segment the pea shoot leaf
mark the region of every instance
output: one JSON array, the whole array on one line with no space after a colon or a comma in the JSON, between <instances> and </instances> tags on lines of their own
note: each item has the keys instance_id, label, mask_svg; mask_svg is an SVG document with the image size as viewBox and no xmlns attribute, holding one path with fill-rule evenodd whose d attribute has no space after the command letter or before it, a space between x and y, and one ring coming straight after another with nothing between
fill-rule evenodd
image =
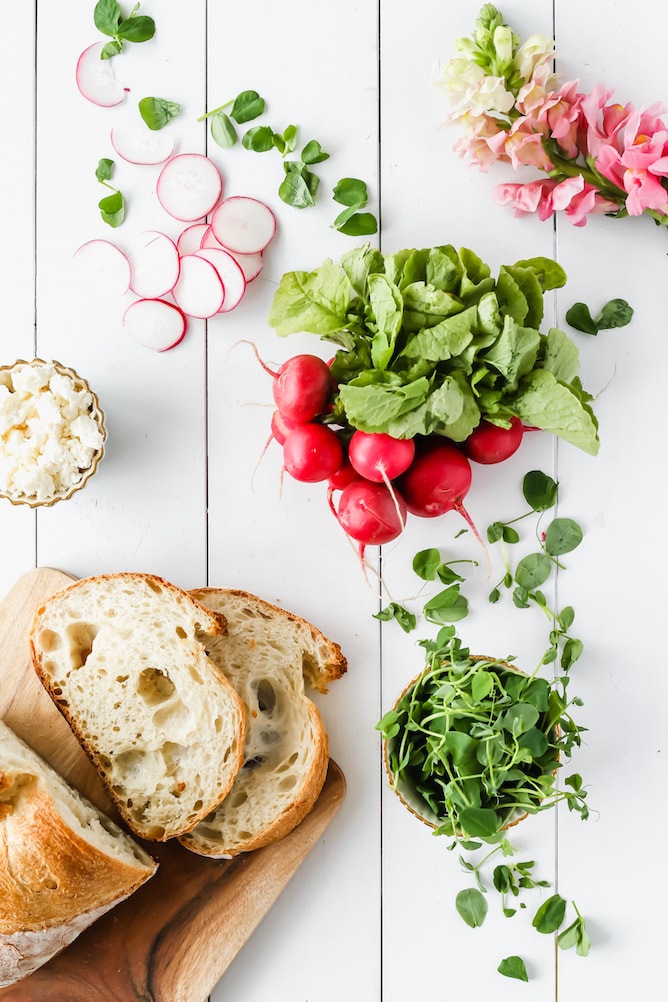
<instances>
[{"instance_id":1,"label":"pea shoot leaf","mask_svg":"<svg viewBox=\"0 0 668 1002\"><path fill-rule=\"evenodd\" d=\"M550 477L541 471L531 471L524 476L522 488L525 499L532 509L537 512L545 511L554 506L557 500L558 484Z\"/></svg>"},{"instance_id":2,"label":"pea shoot leaf","mask_svg":"<svg viewBox=\"0 0 668 1002\"><path fill-rule=\"evenodd\" d=\"M424 580L434 580L438 569L441 564L441 556L439 550L435 548L430 548L417 552L413 558L412 568L415 573Z\"/></svg>"},{"instance_id":3,"label":"pea shoot leaf","mask_svg":"<svg viewBox=\"0 0 668 1002\"><path fill-rule=\"evenodd\" d=\"M265 108L265 101L256 90L246 90L238 94L234 100L230 114L231 118L238 124L243 124L256 118L262 114Z\"/></svg>"},{"instance_id":4,"label":"pea shoot leaf","mask_svg":"<svg viewBox=\"0 0 668 1002\"><path fill-rule=\"evenodd\" d=\"M229 117L224 111L220 110L215 113L211 118L210 132L213 139L221 148L226 149L233 147L238 141L238 134L234 124Z\"/></svg>"},{"instance_id":5,"label":"pea shoot leaf","mask_svg":"<svg viewBox=\"0 0 668 1002\"><path fill-rule=\"evenodd\" d=\"M180 113L182 107L178 103L159 98L149 96L141 99L138 104L140 114L143 120L150 130L156 131L160 130L170 121Z\"/></svg>"},{"instance_id":6,"label":"pea shoot leaf","mask_svg":"<svg viewBox=\"0 0 668 1002\"><path fill-rule=\"evenodd\" d=\"M545 548L548 554L555 556L561 555L573 551L581 542L584 535L579 524L570 518L557 518L552 521L547 529L545 539Z\"/></svg>"},{"instance_id":7,"label":"pea shoot leaf","mask_svg":"<svg viewBox=\"0 0 668 1002\"><path fill-rule=\"evenodd\" d=\"M383 609L372 617L382 621L388 621L395 620L407 634L417 627L417 617L403 606L395 602L391 602Z\"/></svg>"},{"instance_id":8,"label":"pea shoot leaf","mask_svg":"<svg viewBox=\"0 0 668 1002\"><path fill-rule=\"evenodd\" d=\"M519 956L513 955L503 959L500 963L497 969L501 974L507 977L517 979L528 983L529 979L524 960Z\"/></svg>"},{"instance_id":9,"label":"pea shoot leaf","mask_svg":"<svg viewBox=\"0 0 668 1002\"><path fill-rule=\"evenodd\" d=\"M532 924L539 932L546 934L555 932L561 925L565 916L566 902L557 892L543 902L536 912L533 919Z\"/></svg>"},{"instance_id":10,"label":"pea shoot leaf","mask_svg":"<svg viewBox=\"0 0 668 1002\"><path fill-rule=\"evenodd\" d=\"M484 922L488 909L487 901L479 890L475 888L468 888L461 891L457 894L455 903L457 911L466 924L472 928L480 927Z\"/></svg>"},{"instance_id":11,"label":"pea shoot leaf","mask_svg":"<svg viewBox=\"0 0 668 1002\"><path fill-rule=\"evenodd\" d=\"M620 299L612 299L605 304L596 318L592 318L589 308L586 304L578 302L571 307L566 314L566 319L570 326L581 332L595 336L602 330L607 330L625 326L630 323L634 312L626 300Z\"/></svg>"}]
</instances>

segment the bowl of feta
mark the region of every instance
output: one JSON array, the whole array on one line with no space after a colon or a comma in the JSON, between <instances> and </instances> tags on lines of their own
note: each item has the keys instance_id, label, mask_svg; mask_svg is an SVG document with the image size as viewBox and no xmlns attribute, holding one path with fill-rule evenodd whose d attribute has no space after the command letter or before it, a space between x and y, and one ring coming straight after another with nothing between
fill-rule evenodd
<instances>
[{"instance_id":1,"label":"bowl of feta","mask_svg":"<svg viewBox=\"0 0 668 1002\"><path fill-rule=\"evenodd\" d=\"M9 365L0 366L0 496L13 504L33 507L48 507L71 496L85 485L96 470L103 455L106 436L105 419L97 397L86 381L73 370L57 362L36 358L30 361L20 359Z\"/></svg>"}]
</instances>

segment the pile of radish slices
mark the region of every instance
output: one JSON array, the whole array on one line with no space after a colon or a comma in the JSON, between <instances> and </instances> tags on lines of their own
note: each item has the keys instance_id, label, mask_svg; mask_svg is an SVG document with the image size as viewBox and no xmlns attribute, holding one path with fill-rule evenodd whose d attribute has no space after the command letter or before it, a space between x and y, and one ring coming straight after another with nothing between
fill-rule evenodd
<instances>
[{"instance_id":1,"label":"pile of radish slices","mask_svg":"<svg viewBox=\"0 0 668 1002\"><path fill-rule=\"evenodd\" d=\"M164 351L176 346L186 334L188 318L208 319L236 308L243 298L249 283L260 274L263 266L263 254L276 233L276 219L271 209L256 198L239 195L223 198L223 180L216 164L206 156L194 152L170 156L161 170L156 185L157 199L168 214L185 225L175 238L157 230L144 231L126 251L110 240L96 239L85 243L75 253L75 263L88 282L100 282L120 295L130 292L136 297L125 310L122 323L130 335L143 345L156 351ZM112 141L124 157L135 156L134 162L149 162L138 157L157 155L149 139L141 152L133 133L112 133Z\"/></svg>"}]
</instances>

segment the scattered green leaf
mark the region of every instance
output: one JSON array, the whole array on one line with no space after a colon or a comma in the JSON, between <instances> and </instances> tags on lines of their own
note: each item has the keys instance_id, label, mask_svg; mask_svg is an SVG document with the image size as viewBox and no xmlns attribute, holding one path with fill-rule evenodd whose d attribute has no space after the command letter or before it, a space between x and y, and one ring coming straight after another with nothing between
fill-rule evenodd
<instances>
[{"instance_id":1,"label":"scattered green leaf","mask_svg":"<svg viewBox=\"0 0 668 1002\"><path fill-rule=\"evenodd\" d=\"M528 983L529 979L524 960L519 956L513 955L503 959L500 963L497 969L501 974L507 977L517 979Z\"/></svg>"},{"instance_id":2,"label":"scattered green leaf","mask_svg":"<svg viewBox=\"0 0 668 1002\"><path fill-rule=\"evenodd\" d=\"M625 326L630 323L634 312L626 300L620 299L613 299L606 303L596 318L592 318L590 311L587 305L583 303L576 303L566 312L566 320L570 326L581 332L595 336L602 330L607 330Z\"/></svg>"},{"instance_id":3,"label":"scattered green leaf","mask_svg":"<svg viewBox=\"0 0 668 1002\"><path fill-rule=\"evenodd\" d=\"M180 104L160 98L152 97L149 96L141 99L138 104L140 114L143 120L150 130L156 131L161 129L170 121L180 113L181 109Z\"/></svg>"}]
</instances>

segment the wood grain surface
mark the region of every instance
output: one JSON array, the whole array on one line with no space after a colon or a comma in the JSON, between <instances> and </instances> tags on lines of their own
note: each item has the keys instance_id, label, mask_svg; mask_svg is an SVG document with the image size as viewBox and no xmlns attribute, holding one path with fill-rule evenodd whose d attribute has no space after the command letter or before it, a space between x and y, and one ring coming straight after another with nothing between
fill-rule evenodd
<instances>
[{"instance_id":1,"label":"wood grain surface","mask_svg":"<svg viewBox=\"0 0 668 1002\"><path fill-rule=\"evenodd\" d=\"M25 980L0 992L2 1002L114 1002L203 1002L328 825L345 796L345 779L337 764L331 761L325 785L315 808L300 826L278 843L231 860L210 860L189 852L176 842L143 844L160 863L156 876L126 901L101 918L62 953ZM40 567L20 579L0 606L0 717L91 799L103 807L107 800L93 770L64 721L42 689L30 665L27 636L38 603L73 579L59 571Z\"/></svg>"}]
</instances>

